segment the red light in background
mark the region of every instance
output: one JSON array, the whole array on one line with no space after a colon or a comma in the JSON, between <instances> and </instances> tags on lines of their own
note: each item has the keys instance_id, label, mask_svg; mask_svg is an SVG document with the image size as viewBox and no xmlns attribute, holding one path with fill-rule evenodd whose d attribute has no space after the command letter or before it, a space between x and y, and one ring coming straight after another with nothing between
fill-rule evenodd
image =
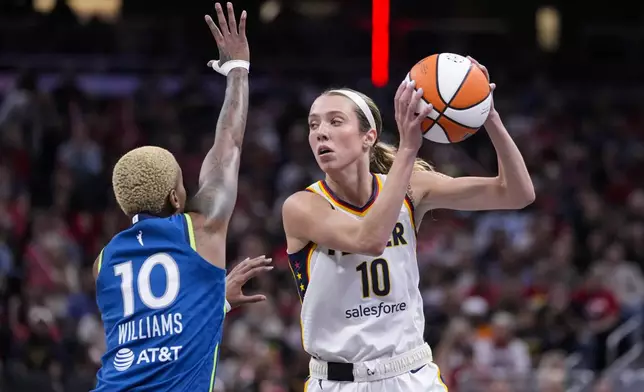
<instances>
[{"instance_id":1,"label":"red light in background","mask_svg":"<svg viewBox=\"0 0 644 392\"><path fill-rule=\"evenodd\" d=\"M390 11L390 0L372 0L372 79L372 83L378 87L383 87L388 83L389 73L389 33Z\"/></svg>"}]
</instances>

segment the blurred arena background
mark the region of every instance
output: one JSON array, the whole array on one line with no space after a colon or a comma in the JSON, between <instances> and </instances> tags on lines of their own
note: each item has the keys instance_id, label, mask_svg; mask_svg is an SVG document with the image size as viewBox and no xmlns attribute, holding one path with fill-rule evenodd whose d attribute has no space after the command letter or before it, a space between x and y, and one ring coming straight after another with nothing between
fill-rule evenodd
<instances>
[{"instance_id":1,"label":"blurred arena background","mask_svg":"<svg viewBox=\"0 0 644 392\"><path fill-rule=\"evenodd\" d=\"M298 298L286 260L280 214L283 198L321 176L307 144L306 112L315 95L329 86L348 86L372 95L380 105L392 136L392 93L409 68L422 57L444 51L471 55L487 65L497 86L496 105L524 155L537 191L537 201L524 211L477 213L434 212L419 232L419 254L427 324L425 334L452 392L640 392L644 390L643 314L644 310L644 99L641 66L644 55L644 9L639 3L579 4L564 1L454 0L449 2L392 0L389 84L379 89L371 82L371 0L235 0L235 8L247 10L252 64L251 103L237 208L231 228L229 261L262 254L273 256L277 269L253 282L251 289L269 294L267 303L235 310L228 316L216 390L230 392L301 392L309 361L301 349ZM111 169L119 155L141 144L163 145L178 156L188 186L196 186L200 163L211 142L226 79L206 68L206 61L217 57L216 46L202 18L214 8L211 1L75 0L2 0L0 8L0 391L74 392L91 390L104 346L102 326L96 309L91 265L102 246L128 222L117 207L110 187ZM426 142L421 153L449 175L495 173L494 151L483 131L461 144L446 146Z\"/></svg>"}]
</instances>

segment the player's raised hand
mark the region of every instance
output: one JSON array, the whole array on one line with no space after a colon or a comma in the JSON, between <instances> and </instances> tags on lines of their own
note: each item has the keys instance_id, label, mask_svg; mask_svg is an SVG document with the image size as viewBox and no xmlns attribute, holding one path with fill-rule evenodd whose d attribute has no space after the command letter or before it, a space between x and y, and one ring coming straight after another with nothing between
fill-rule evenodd
<instances>
[{"instance_id":1,"label":"player's raised hand","mask_svg":"<svg viewBox=\"0 0 644 392\"><path fill-rule=\"evenodd\" d=\"M400 137L400 148L404 148L418 150L422 144L422 138L421 123L432 110L432 104L425 105L419 114L417 111L418 106L423 94L422 88L415 91L415 81L407 82L406 80L401 83L395 95L395 117Z\"/></svg>"},{"instance_id":2,"label":"player's raised hand","mask_svg":"<svg viewBox=\"0 0 644 392\"><path fill-rule=\"evenodd\" d=\"M269 271L274 268L270 264L273 260L263 255L252 259L248 258L236 265L226 277L226 298L232 308L245 304L260 302L266 300L266 296L259 294L247 296L243 293L243 286L251 279L257 276L261 273Z\"/></svg>"},{"instance_id":3,"label":"player's raised hand","mask_svg":"<svg viewBox=\"0 0 644 392\"><path fill-rule=\"evenodd\" d=\"M469 56L467 56L468 59L483 72L489 83L490 81L490 77L488 69L483 65L473 58ZM490 83L490 89L492 93L493 93L496 87L496 83ZM493 99L491 105L490 109L490 113L491 113L495 110L494 103Z\"/></svg>"},{"instance_id":4,"label":"player's raised hand","mask_svg":"<svg viewBox=\"0 0 644 392\"><path fill-rule=\"evenodd\" d=\"M228 2L227 7L228 19L227 21L220 3L215 4L216 15L218 22L218 26L208 14L204 17L217 44L219 52L219 66L221 66L226 62L232 60L238 60L249 61L249 47L246 35L246 21L247 15L246 11L242 11L238 27L232 3Z\"/></svg>"}]
</instances>

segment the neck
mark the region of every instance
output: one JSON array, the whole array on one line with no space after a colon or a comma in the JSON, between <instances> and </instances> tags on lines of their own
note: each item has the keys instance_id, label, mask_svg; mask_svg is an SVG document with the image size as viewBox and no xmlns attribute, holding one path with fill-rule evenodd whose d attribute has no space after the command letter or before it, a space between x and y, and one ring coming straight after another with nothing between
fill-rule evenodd
<instances>
[{"instance_id":1,"label":"neck","mask_svg":"<svg viewBox=\"0 0 644 392\"><path fill-rule=\"evenodd\" d=\"M177 211L175 212L165 211L161 213L152 213L145 211L141 211L134 214L128 215L127 215L130 220L131 220L136 216L144 215L145 216L151 216L157 218L166 218L171 216L179 212Z\"/></svg>"},{"instance_id":2,"label":"neck","mask_svg":"<svg viewBox=\"0 0 644 392\"><path fill-rule=\"evenodd\" d=\"M335 194L346 202L359 206L365 205L369 200L373 191L373 177L368 169L361 168L357 165L334 173L327 173L325 180L327 184Z\"/></svg>"}]
</instances>

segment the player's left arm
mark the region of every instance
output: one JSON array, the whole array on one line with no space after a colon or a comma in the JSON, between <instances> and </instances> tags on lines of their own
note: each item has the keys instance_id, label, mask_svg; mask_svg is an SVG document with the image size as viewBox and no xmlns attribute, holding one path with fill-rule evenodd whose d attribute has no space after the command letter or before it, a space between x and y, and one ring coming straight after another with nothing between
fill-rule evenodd
<instances>
[{"instance_id":1,"label":"player's left arm","mask_svg":"<svg viewBox=\"0 0 644 392\"><path fill-rule=\"evenodd\" d=\"M207 154L200 170L199 190L187 208L191 212L196 212L204 217L203 227L208 231L225 230L234 208L237 196L238 177L242 144L246 126L249 90L247 69L234 67L227 75L227 84L224 100L217 123L214 144ZM238 29L232 4L228 3L228 19L227 23L221 6L217 3L216 10L219 28L208 15L206 20L217 43L220 55L219 65L235 60L249 61L249 49L245 31L246 21L246 11L242 13Z\"/></svg>"},{"instance_id":2,"label":"player's left arm","mask_svg":"<svg viewBox=\"0 0 644 392\"><path fill-rule=\"evenodd\" d=\"M497 177L465 177L455 178L435 172L417 172L412 176L411 185L413 196L421 211L442 208L458 210L482 210L521 209L532 203L536 197L533 185L522 155L503 124L498 113L492 104L489 115L484 125L497 153L499 171ZM489 77L487 69L475 60L471 59L485 74ZM496 85L492 84L490 88L494 89Z\"/></svg>"}]
</instances>

